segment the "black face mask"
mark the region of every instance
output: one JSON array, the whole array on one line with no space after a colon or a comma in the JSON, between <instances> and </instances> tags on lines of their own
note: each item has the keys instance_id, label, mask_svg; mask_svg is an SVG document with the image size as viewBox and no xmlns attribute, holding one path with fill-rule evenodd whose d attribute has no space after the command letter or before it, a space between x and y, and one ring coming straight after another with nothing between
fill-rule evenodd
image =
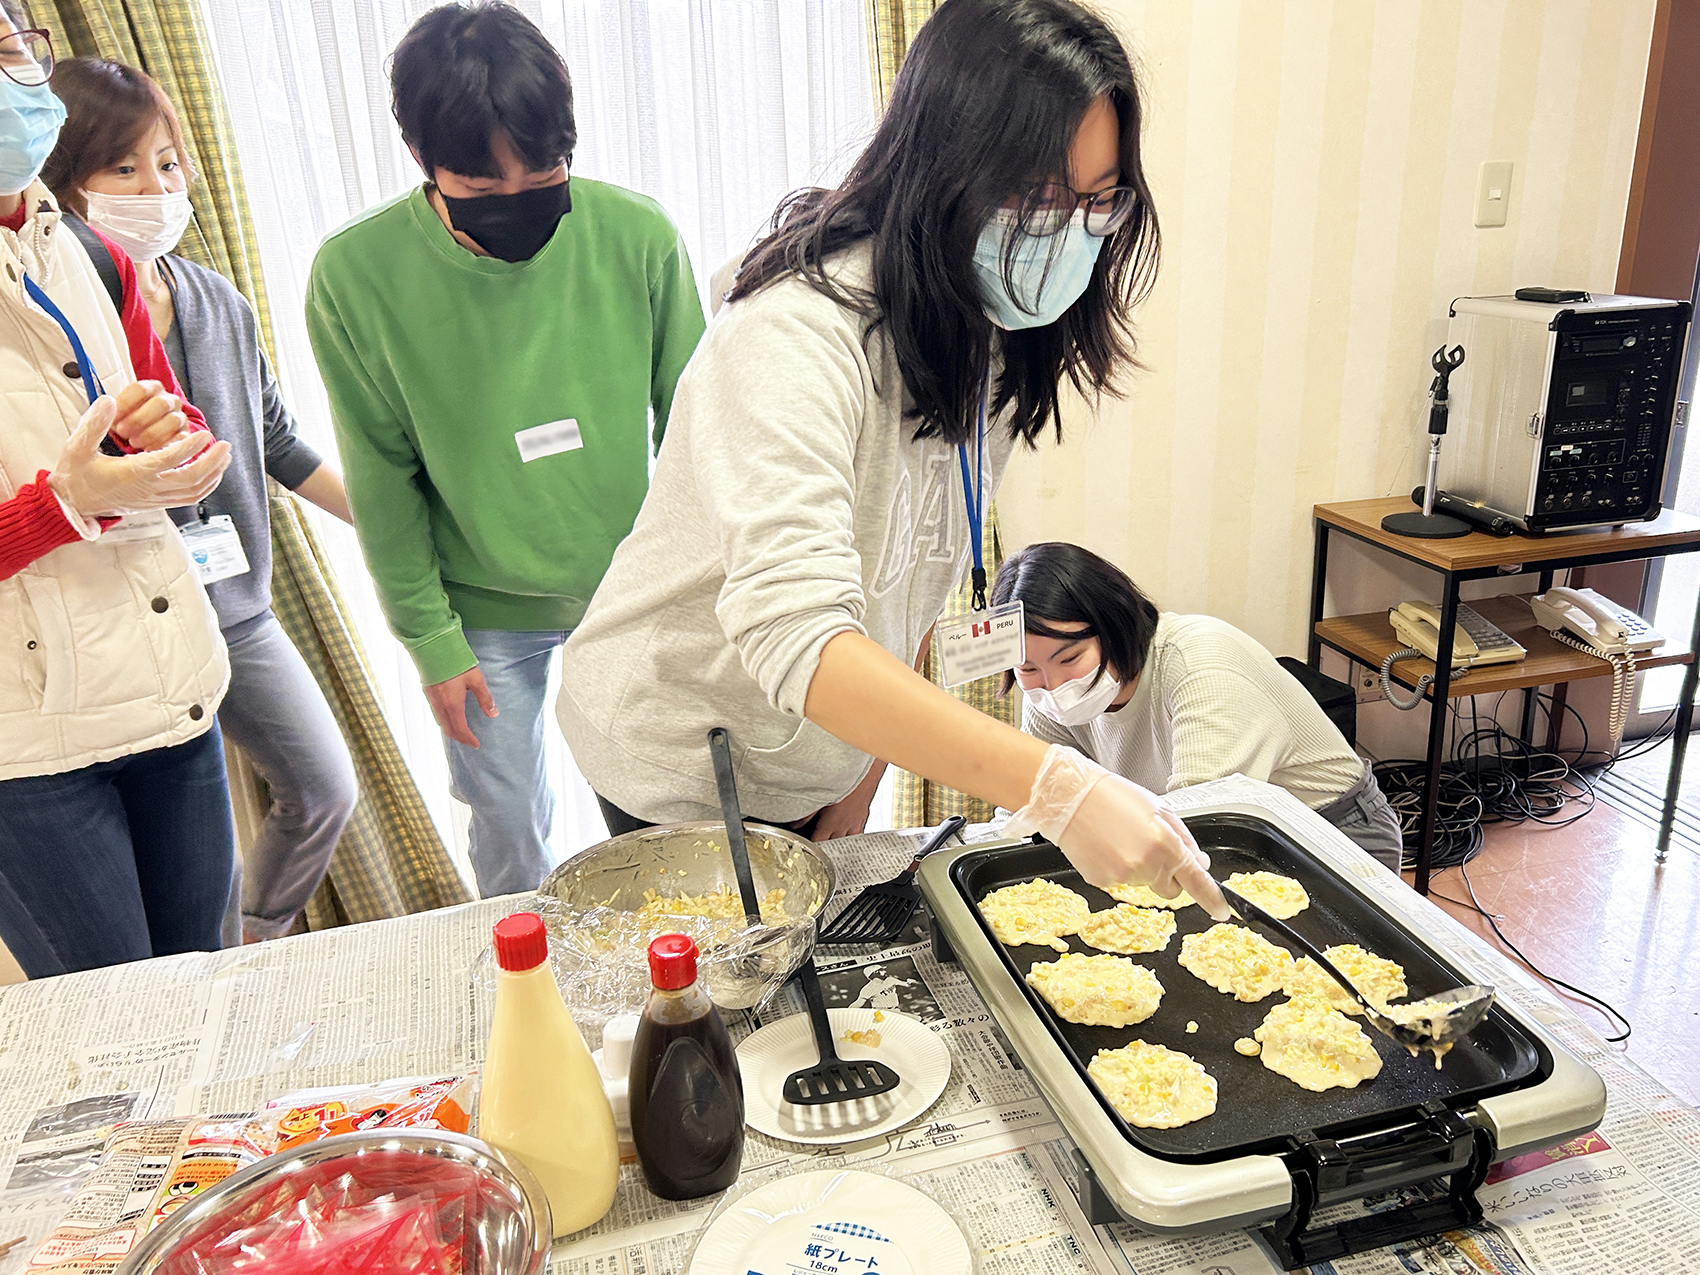
<instances>
[{"instance_id":1,"label":"black face mask","mask_svg":"<svg viewBox=\"0 0 1700 1275\"><path fill-rule=\"evenodd\" d=\"M523 262L536 255L549 241L562 217L571 211L569 181L514 194L495 194L471 198L453 198L440 194L454 228L471 239L492 256L510 262Z\"/></svg>"}]
</instances>

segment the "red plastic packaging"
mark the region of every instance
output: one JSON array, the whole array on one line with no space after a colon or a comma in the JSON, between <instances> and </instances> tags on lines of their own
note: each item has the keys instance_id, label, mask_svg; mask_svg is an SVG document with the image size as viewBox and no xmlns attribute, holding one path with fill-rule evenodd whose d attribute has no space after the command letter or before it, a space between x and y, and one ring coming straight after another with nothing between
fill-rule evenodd
<instances>
[{"instance_id":1,"label":"red plastic packaging","mask_svg":"<svg viewBox=\"0 0 1700 1275\"><path fill-rule=\"evenodd\" d=\"M495 1200L494 1189L469 1166L448 1161L424 1164L418 1156L375 1152L339 1162L308 1166L248 1200L235 1213L211 1217L185 1234L156 1269L159 1275L375 1275L473 1275L492 1268L480 1245L478 1223L487 1204Z\"/></svg>"}]
</instances>

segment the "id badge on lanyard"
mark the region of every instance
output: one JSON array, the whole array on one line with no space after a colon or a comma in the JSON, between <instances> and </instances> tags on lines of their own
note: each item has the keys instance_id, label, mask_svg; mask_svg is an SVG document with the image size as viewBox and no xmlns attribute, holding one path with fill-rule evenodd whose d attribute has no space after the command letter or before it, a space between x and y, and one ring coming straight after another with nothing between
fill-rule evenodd
<instances>
[{"instance_id":1,"label":"id badge on lanyard","mask_svg":"<svg viewBox=\"0 0 1700 1275\"><path fill-rule=\"evenodd\" d=\"M952 687L1010 670L1024 661L1025 632L1023 603L1016 601L988 609L986 593L987 579L983 558L984 498L983 490L985 423L991 380L989 370L978 414L975 471L972 485L965 443L957 447L962 478L972 554L972 609L968 615L938 620L934 632L934 648L938 653L945 686Z\"/></svg>"}]
</instances>

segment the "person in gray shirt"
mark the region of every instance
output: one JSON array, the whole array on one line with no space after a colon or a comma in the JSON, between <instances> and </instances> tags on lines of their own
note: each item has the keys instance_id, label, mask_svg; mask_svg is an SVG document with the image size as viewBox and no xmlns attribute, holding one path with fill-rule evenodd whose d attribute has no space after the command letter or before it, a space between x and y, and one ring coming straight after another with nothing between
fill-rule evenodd
<instances>
[{"instance_id":1,"label":"person in gray shirt","mask_svg":"<svg viewBox=\"0 0 1700 1275\"><path fill-rule=\"evenodd\" d=\"M557 720L614 833L645 823L713 818L720 813L704 733L719 724L731 733L739 792L749 816L829 837L861 829L868 790L885 762L1016 810L1011 825L1045 833L1093 885L1137 881L1172 896L1179 888L1226 916L1197 844L1158 794L980 713L920 677L911 665L930 631L946 664L990 619L934 627L942 606L972 564L984 603L982 518L1012 452L1060 429L1059 384L1065 378L1087 396L1113 390L1133 361L1127 309L1151 281L1157 228L1139 158L1140 96L1126 52L1106 23L1072 0L945 0L917 33L878 130L839 188L803 192L782 205L773 231L749 255L680 380L647 500L565 650Z\"/></svg>"},{"instance_id":2,"label":"person in gray shirt","mask_svg":"<svg viewBox=\"0 0 1700 1275\"><path fill-rule=\"evenodd\" d=\"M190 219L187 190L192 174L174 110L157 83L137 69L106 59L76 58L57 64L50 85L67 107L67 123L42 175L61 203L127 252L135 262L139 291L185 395L200 409L214 435L231 443L234 458L220 486L197 506L170 511L196 559L229 650L232 682L218 714L222 731L241 747L270 789L271 806L260 832L239 863L224 929L225 945L276 937L288 931L320 882L357 798L356 776L345 743L314 677L271 610L271 546L267 475L347 522L350 518L340 475L300 438L258 340L256 317L237 289L221 275L171 253ZM90 251L98 267L110 253ZM119 310L137 299L120 297Z\"/></svg>"}]
</instances>

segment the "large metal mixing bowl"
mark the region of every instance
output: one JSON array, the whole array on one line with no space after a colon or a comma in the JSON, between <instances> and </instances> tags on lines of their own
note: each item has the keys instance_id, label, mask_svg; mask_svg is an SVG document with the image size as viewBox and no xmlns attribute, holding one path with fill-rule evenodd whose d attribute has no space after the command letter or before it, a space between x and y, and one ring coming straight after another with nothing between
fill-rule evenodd
<instances>
[{"instance_id":1,"label":"large metal mixing bowl","mask_svg":"<svg viewBox=\"0 0 1700 1275\"><path fill-rule=\"evenodd\" d=\"M661 826L624 834L583 850L554 869L538 889L541 894L554 896L576 912L596 907L635 912L643 907L647 889L663 897L698 896L726 892L736 897L738 890L723 822L706 822ZM779 887L785 890L783 909L790 918L817 917L830 897L835 883L835 869L820 847L798 835L762 824L746 824L746 844L758 899Z\"/></svg>"},{"instance_id":2,"label":"large metal mixing bowl","mask_svg":"<svg viewBox=\"0 0 1700 1275\"><path fill-rule=\"evenodd\" d=\"M458 1211L449 1215L465 1234L440 1237L458 1248L466 1275L540 1275L547 1261L552 1231L549 1203L539 1182L523 1165L474 1137L433 1130L391 1130L343 1134L308 1143L257 1161L198 1196L142 1239L119 1268L119 1275L198 1270L233 1255L216 1247L220 1238L236 1228L252 1226L266 1218L283 1218L296 1208L314 1211L314 1201L337 1194L337 1183L350 1179L368 1190L395 1194L403 1204L427 1190L458 1200ZM239 1255L258 1266L265 1253L249 1250Z\"/></svg>"},{"instance_id":3,"label":"large metal mixing bowl","mask_svg":"<svg viewBox=\"0 0 1700 1275\"><path fill-rule=\"evenodd\" d=\"M704 822L651 828L621 835L582 851L553 870L539 888L539 893L559 899L573 913L599 909L636 913L646 904L646 890L668 898L739 893L723 822ZM836 872L823 850L803 837L763 824L746 824L746 843L758 899L764 900L772 890L784 889L783 912L791 921L818 917L833 892ZM769 937L745 950L749 959L733 961L706 959L702 968L713 1001L724 1009L745 1009L757 1004L766 990L795 970L812 950L812 930L794 925L772 931Z\"/></svg>"}]
</instances>

